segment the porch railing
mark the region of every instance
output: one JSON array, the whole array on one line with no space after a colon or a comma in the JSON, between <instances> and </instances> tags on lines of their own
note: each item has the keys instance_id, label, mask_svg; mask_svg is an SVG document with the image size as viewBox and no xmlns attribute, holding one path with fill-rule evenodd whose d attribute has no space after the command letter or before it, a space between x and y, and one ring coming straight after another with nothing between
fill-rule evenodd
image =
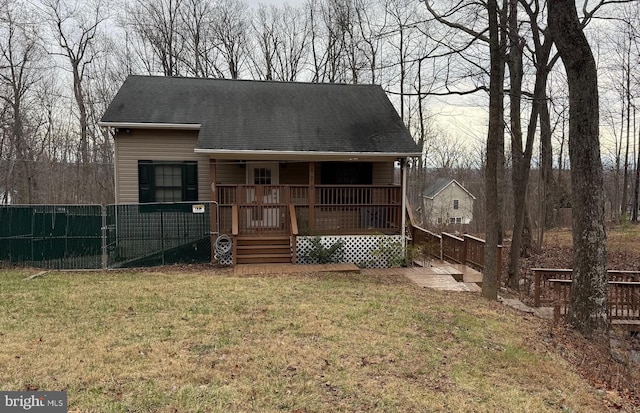
<instances>
[{"instance_id":1,"label":"porch railing","mask_svg":"<svg viewBox=\"0 0 640 413\"><path fill-rule=\"evenodd\" d=\"M481 269L485 268L484 256L485 240L466 234L461 237L446 233L442 233L443 254L444 258L462 264L474 266ZM497 257L497 267L498 279L500 279L502 268L502 246L498 246Z\"/></svg>"},{"instance_id":2,"label":"porch railing","mask_svg":"<svg viewBox=\"0 0 640 413\"><path fill-rule=\"evenodd\" d=\"M231 205L238 205L239 232L245 234L289 234L291 222L289 205L293 205L300 235L311 234L357 234L376 233L401 234L401 188L397 186L353 185L319 185L312 187L305 185L217 185L217 197L220 207L220 233L228 233L231 229Z\"/></svg>"},{"instance_id":3,"label":"porch railing","mask_svg":"<svg viewBox=\"0 0 640 413\"><path fill-rule=\"evenodd\" d=\"M534 274L534 306L539 307L549 305L555 302L557 298L553 296L554 282L557 284L557 280L566 281L571 280L573 270L569 268L532 268L531 270ZM608 282L640 282L640 271L618 270L607 270ZM554 288L563 288L561 286Z\"/></svg>"}]
</instances>

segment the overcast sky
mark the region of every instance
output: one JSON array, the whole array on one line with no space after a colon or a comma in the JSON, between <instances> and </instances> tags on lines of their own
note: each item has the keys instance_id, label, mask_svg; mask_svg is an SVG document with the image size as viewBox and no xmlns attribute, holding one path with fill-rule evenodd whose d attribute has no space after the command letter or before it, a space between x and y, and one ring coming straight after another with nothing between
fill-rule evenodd
<instances>
[{"instance_id":1,"label":"overcast sky","mask_svg":"<svg viewBox=\"0 0 640 413\"><path fill-rule=\"evenodd\" d=\"M278 6L279 5L288 4L292 6L296 6L304 4L307 0L245 0L250 7L254 7L260 4L270 5L274 5Z\"/></svg>"}]
</instances>

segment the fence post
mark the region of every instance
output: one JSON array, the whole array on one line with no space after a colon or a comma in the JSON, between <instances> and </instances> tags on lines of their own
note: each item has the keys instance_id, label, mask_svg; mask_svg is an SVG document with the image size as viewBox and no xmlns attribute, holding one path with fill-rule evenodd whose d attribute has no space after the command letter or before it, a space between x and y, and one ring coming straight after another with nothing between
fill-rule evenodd
<instances>
[{"instance_id":1,"label":"fence post","mask_svg":"<svg viewBox=\"0 0 640 413\"><path fill-rule=\"evenodd\" d=\"M466 235L463 235L462 240L463 238L462 252L462 256L461 258L462 264L466 266L467 265L468 247L469 244Z\"/></svg>"},{"instance_id":2,"label":"fence post","mask_svg":"<svg viewBox=\"0 0 640 413\"><path fill-rule=\"evenodd\" d=\"M164 234L164 211L162 208L160 211L160 226L161 246L161 251L162 265L165 265L165 255Z\"/></svg>"},{"instance_id":3,"label":"fence post","mask_svg":"<svg viewBox=\"0 0 640 413\"><path fill-rule=\"evenodd\" d=\"M107 239L107 213L105 205L101 205L101 219L102 217L101 234L102 261L102 269L107 269L108 263Z\"/></svg>"},{"instance_id":4,"label":"fence post","mask_svg":"<svg viewBox=\"0 0 640 413\"><path fill-rule=\"evenodd\" d=\"M558 282L554 282L553 285L553 289L552 287L554 298L554 321L556 321L557 322L560 318L561 313L560 310L561 301L560 294L560 283Z\"/></svg>"},{"instance_id":5,"label":"fence post","mask_svg":"<svg viewBox=\"0 0 640 413\"><path fill-rule=\"evenodd\" d=\"M534 271L534 303L535 307L540 307L541 301L541 296L540 298L541 290L541 275L538 271Z\"/></svg>"},{"instance_id":6,"label":"fence post","mask_svg":"<svg viewBox=\"0 0 640 413\"><path fill-rule=\"evenodd\" d=\"M502 245L498 245L497 250L497 281L499 285L501 280L502 266L502 251L503 247Z\"/></svg>"}]
</instances>

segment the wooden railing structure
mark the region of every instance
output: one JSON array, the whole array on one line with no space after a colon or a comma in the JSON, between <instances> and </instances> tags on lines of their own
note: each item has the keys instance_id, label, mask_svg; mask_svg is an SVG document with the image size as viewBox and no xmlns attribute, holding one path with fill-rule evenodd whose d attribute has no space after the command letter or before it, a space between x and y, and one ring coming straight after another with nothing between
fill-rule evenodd
<instances>
[{"instance_id":1,"label":"wooden railing structure","mask_svg":"<svg viewBox=\"0 0 640 413\"><path fill-rule=\"evenodd\" d=\"M431 255L440 260L445 260L478 268L484 271L484 253L485 241L479 238L466 234L459 236L447 233L443 233L439 235L422 228L418 226L412 225L412 243L416 245L424 244L431 245L435 244L440 246L434 249L436 253ZM497 260L498 278L502 271L502 246L499 246Z\"/></svg>"},{"instance_id":2,"label":"wooden railing structure","mask_svg":"<svg viewBox=\"0 0 640 413\"><path fill-rule=\"evenodd\" d=\"M619 325L634 331L640 330L640 271L607 270L608 279L607 302L608 315L612 325ZM570 304L571 297L572 269L560 269L532 268L535 275L534 294L534 302L536 306L551 305L554 309L554 319L558 320L562 316L566 315Z\"/></svg>"},{"instance_id":3,"label":"wooden railing structure","mask_svg":"<svg viewBox=\"0 0 640 413\"><path fill-rule=\"evenodd\" d=\"M426 252L434 258L441 260L443 259L442 236L420 227L411 224L410 228L412 243L415 245L422 245L426 247Z\"/></svg>"},{"instance_id":4,"label":"wooden railing structure","mask_svg":"<svg viewBox=\"0 0 640 413\"><path fill-rule=\"evenodd\" d=\"M295 211L295 207L293 204L289 204L290 228L291 249L292 259L292 263L297 263L297 237L299 233L296 214Z\"/></svg>"},{"instance_id":5,"label":"wooden railing structure","mask_svg":"<svg viewBox=\"0 0 640 413\"><path fill-rule=\"evenodd\" d=\"M237 208L237 230L240 235L287 235L291 233L291 214L295 214L299 234L321 234L326 235L382 233L387 234L401 234L401 186L357 185L342 185L338 186L318 185L311 187L307 185L217 185L217 201L219 205L220 233L231 233L233 221L233 207Z\"/></svg>"},{"instance_id":6,"label":"wooden railing structure","mask_svg":"<svg viewBox=\"0 0 640 413\"><path fill-rule=\"evenodd\" d=\"M556 300L552 293L553 289L551 279L555 282L559 280L571 280L573 269L540 268L530 268L534 275L534 305L538 307L550 305ZM621 282L640 282L640 271L614 270L607 270L608 281Z\"/></svg>"}]
</instances>

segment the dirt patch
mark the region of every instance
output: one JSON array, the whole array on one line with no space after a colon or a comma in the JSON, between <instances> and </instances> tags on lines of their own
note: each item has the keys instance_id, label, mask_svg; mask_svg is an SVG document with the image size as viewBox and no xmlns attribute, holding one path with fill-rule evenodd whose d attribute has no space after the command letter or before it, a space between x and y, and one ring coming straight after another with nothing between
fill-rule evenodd
<instances>
[{"instance_id":1,"label":"dirt patch","mask_svg":"<svg viewBox=\"0 0 640 413\"><path fill-rule=\"evenodd\" d=\"M554 325L550 330L546 339L552 347L577 369L581 374L600 390L612 409L626 411L636 411L640 404L640 338L625 331L611 331L610 346L594 344L578 334L565 325ZM521 269L522 288L520 294L513 293L529 305L533 305L533 274L530 268L572 268L572 256L571 233L569 229L551 231L547 237L547 242L538 253L521 259ZM635 228L609 228L608 233L608 269L640 271L640 250L636 247L640 241L640 232ZM509 245L504 254L505 259L503 268L508 268Z\"/></svg>"},{"instance_id":2,"label":"dirt patch","mask_svg":"<svg viewBox=\"0 0 640 413\"><path fill-rule=\"evenodd\" d=\"M640 375L638 371L640 363L633 359L633 354L637 354L640 350L640 340L636 337L630 337L628 332L612 331L611 336L611 347L596 344L586 339L565 325L556 325L550 330L546 339L556 352L573 365L580 374L594 385L600 391L611 408L623 411L635 411L640 405Z\"/></svg>"}]
</instances>

